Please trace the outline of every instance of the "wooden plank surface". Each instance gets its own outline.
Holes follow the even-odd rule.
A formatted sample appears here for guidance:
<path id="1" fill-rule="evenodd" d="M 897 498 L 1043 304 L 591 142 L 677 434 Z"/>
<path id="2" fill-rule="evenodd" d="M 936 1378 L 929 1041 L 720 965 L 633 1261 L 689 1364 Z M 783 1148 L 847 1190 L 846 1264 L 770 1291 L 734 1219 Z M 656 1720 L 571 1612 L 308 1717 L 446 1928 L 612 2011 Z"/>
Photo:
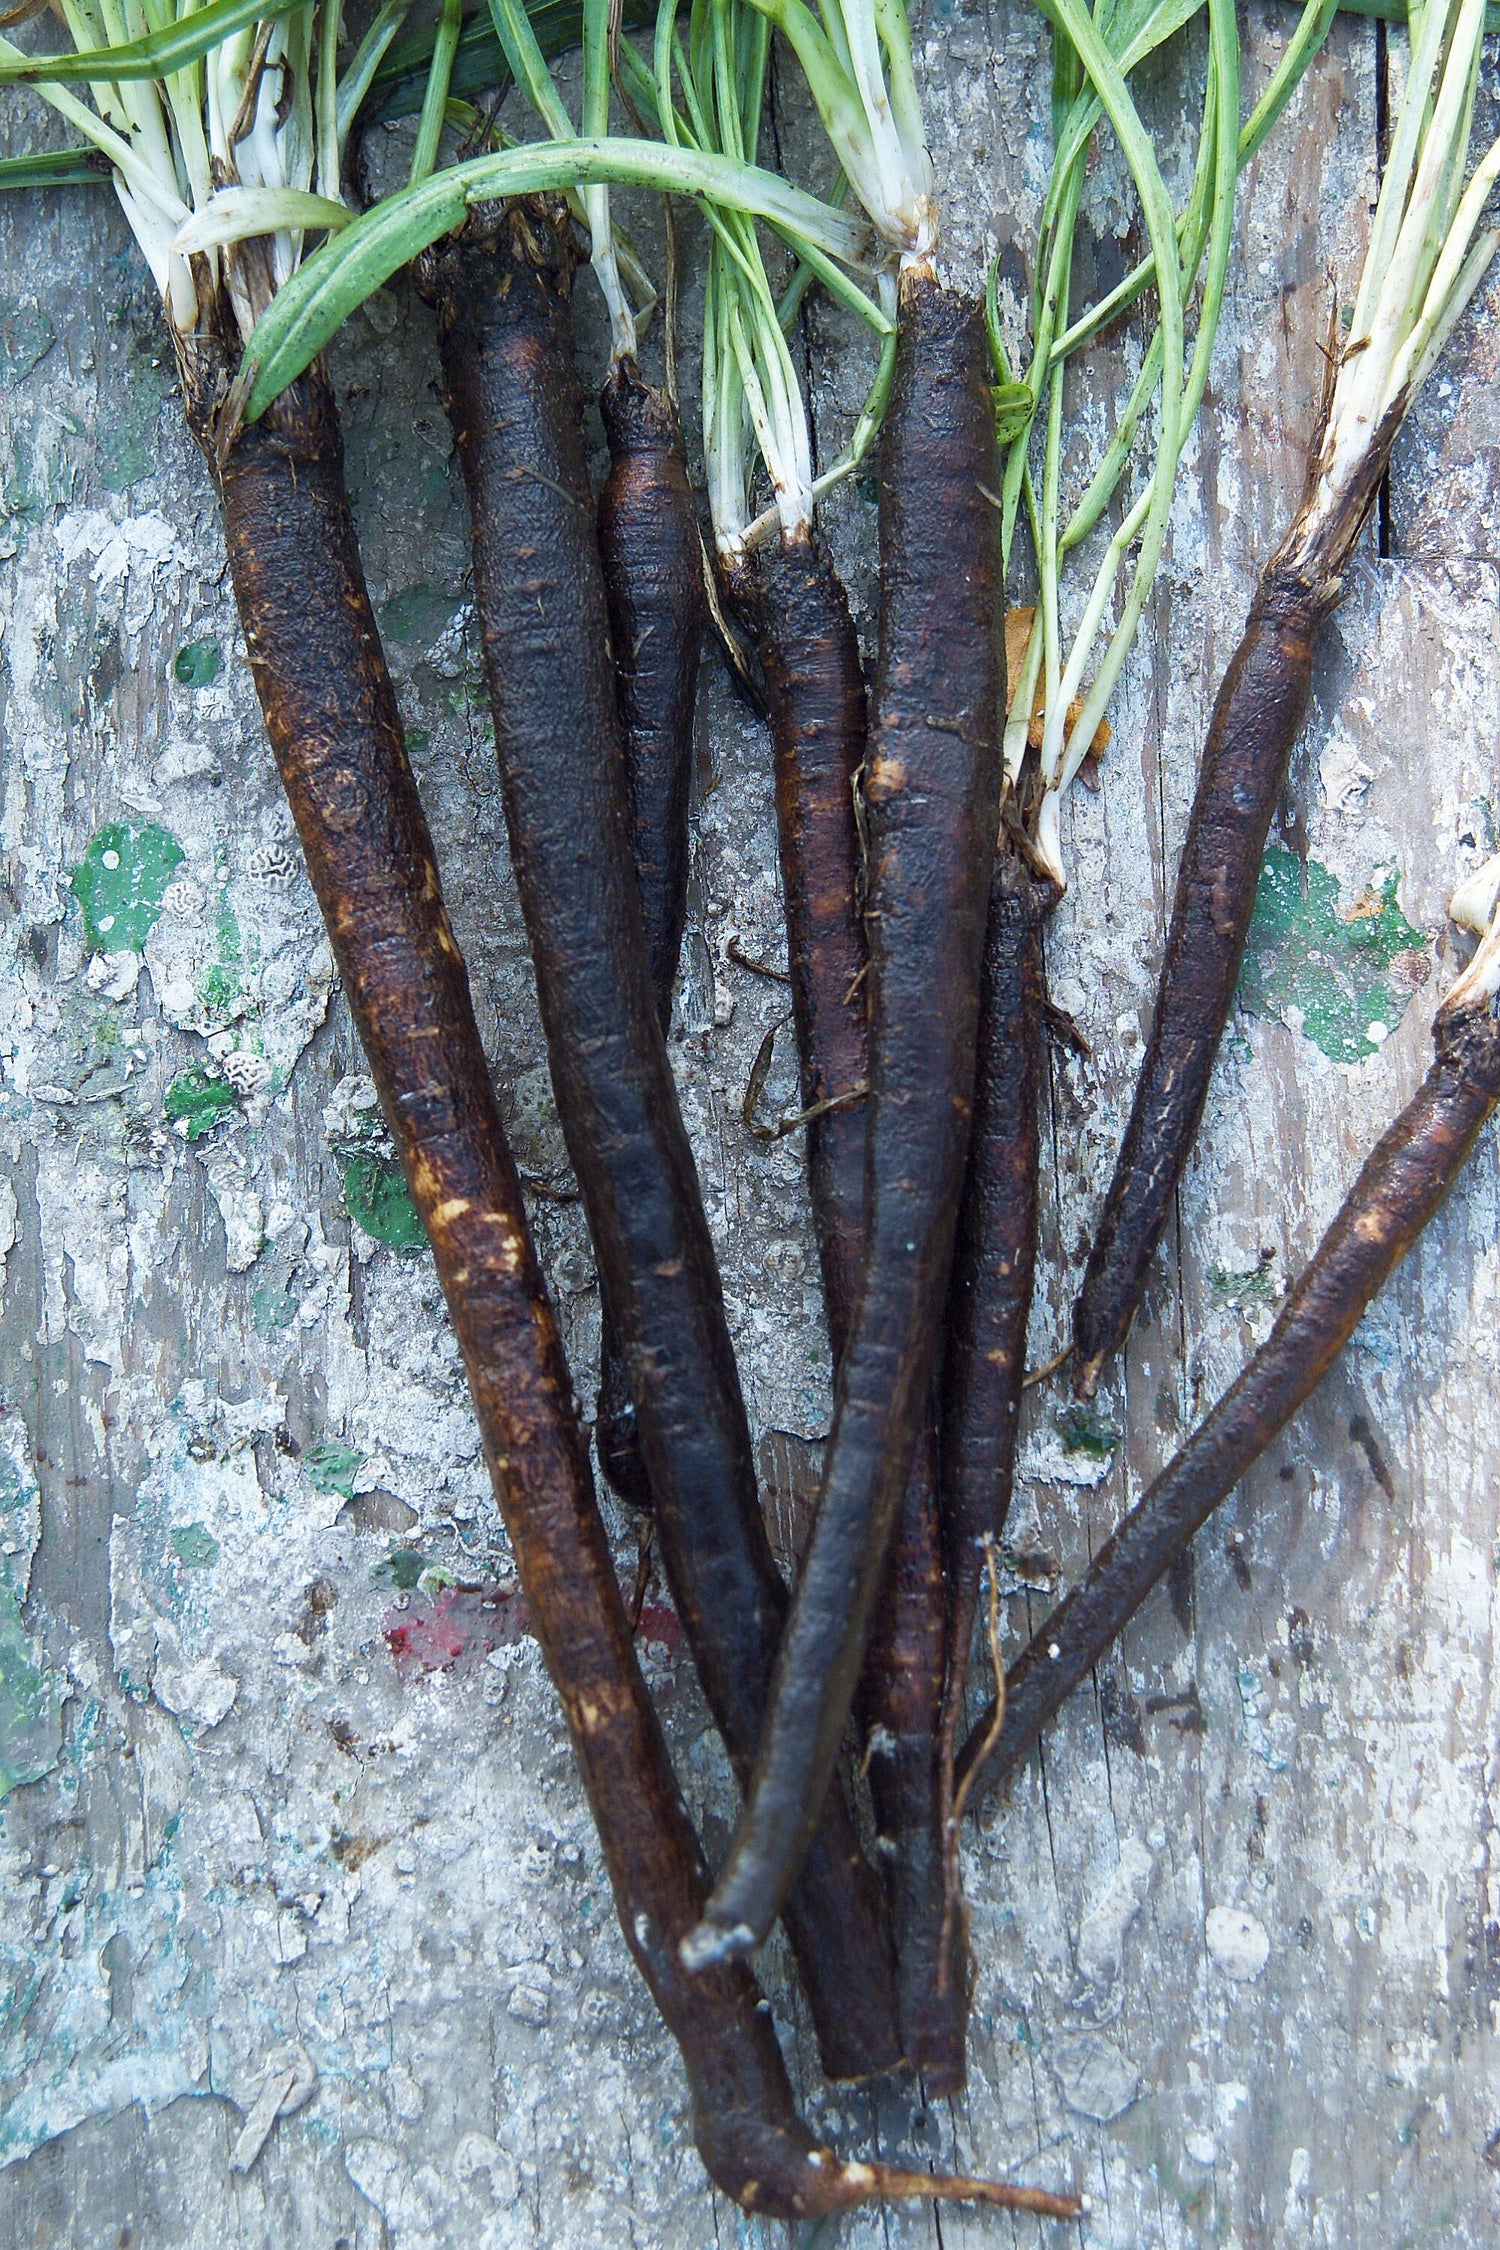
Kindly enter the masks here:
<path id="1" fill-rule="evenodd" d="M 431 1266 L 411 1248 L 247 684 L 211 494 L 180 425 L 149 282 L 108 193 L 71 192 L 0 207 L 0 723 L 4 737 L 0 1523 L 13 1597 L 0 1617 L 7 1760 L 35 1775 L 0 1807 L 0 2239 L 23 2245 L 585 2246 L 675 2250 L 777 2239 L 711 2197 L 690 2147 L 677 2066 L 624 1954 L 550 1691 L 502 1603 L 402 1586 L 421 1559 L 475 1584 L 509 1575 Z M 766 1969 L 810 2114 L 839 2141 L 1087 2188 L 1093 2246 L 1489 2244 L 1500 2219 L 1500 1818 L 1494 1809 L 1499 1182 L 1487 1134 L 1458 1192 L 1317 1398 L 1219 1518 L 966 1850 L 978 1974 L 968 2098 L 929 2113 L 910 2088 L 828 2096 L 774 1947 Z M 1497 836 L 1496 290 L 1487 288 L 1419 409 L 1324 651 L 1276 845 L 1300 873 L 1225 1047 L 1206 1130 L 1124 1368 L 1081 1431 L 1054 1389 L 1031 1393 L 1005 1632 L 1013 1648 L 1251 1349 L 1368 1147 L 1420 1078 L 1433 1005 L 1455 962 L 1446 895 Z M 1250 176 L 1212 384 L 1150 615 L 1116 705 L 1103 789 L 1071 813 L 1073 888 L 1048 937 L 1051 984 L 1093 1051 L 1052 1057 L 1037 1360 L 1056 1348 L 1131 1090 L 1207 708 L 1263 558 L 1297 494 L 1334 305 L 1349 301 L 1374 191 L 1382 40 L 1345 22 Z M 503 840 L 466 600 L 466 527 L 422 308 L 396 287 L 356 320 L 335 354 L 365 553 L 517 1154 L 543 1187 L 568 1188 Z M 764 1033 L 779 1026 L 766 1103 L 794 1098 L 784 989 L 741 962 L 781 959 L 766 741 L 715 675 L 702 705 L 692 915 L 672 1045 L 716 1230 L 777 1534 L 790 1546 L 827 1412 L 827 1364 L 796 1143 L 755 1143 L 740 1105 Z M 998 4 L 919 11 L 917 45 L 958 273 L 1026 243 L 1046 173 L 1047 60 L 1034 14 Z M 657 1596 L 647 1656 L 712 1854 L 728 1836 L 728 1776 Z M 534 1221 L 586 1397 L 598 1306 L 577 1206 L 539 1193 Z M 843 441 L 868 361 L 842 321 L 814 309 L 804 329 L 825 457 Z M 846 2221 L 848 2245 L 1037 2242 L 1034 2224 L 913 2210 Z M 272 2055 L 301 2046 L 317 2085 L 242 2176 L 228 2162 Z M 873 489 L 856 483 L 828 511 L 863 629 L 873 624 Z M 1095 447 L 1131 364 L 1128 338 L 1100 351 L 1079 383 L 1080 428 Z M 1089 203 L 1100 271 L 1135 251 L 1108 158 Z M 1263 83 L 1292 17 L 1259 3 L 1243 16 L 1250 81 Z M 1190 39 L 1160 62 L 1148 96 L 1164 120 L 1202 63 Z M 156 907 L 140 964 L 101 926 Z M 784 104 L 776 120 L 794 162 L 806 122 Z"/>

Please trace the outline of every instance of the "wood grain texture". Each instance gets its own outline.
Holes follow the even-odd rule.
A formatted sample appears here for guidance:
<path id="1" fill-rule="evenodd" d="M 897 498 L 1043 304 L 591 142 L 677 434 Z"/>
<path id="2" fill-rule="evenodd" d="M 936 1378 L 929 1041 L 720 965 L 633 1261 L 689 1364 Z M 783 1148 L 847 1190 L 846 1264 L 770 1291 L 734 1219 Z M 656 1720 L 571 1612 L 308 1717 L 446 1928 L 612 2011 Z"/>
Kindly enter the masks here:
<path id="1" fill-rule="evenodd" d="M 108 197 L 78 193 L 0 207 L 6 354 L 0 398 L 4 1165 L 4 1443 L 40 1486 L 26 1628 L 67 1688 L 50 1768 L 0 1806 L 0 2233 L 21 2243 L 381 2246 L 776 2243 L 713 2203 L 690 2151 L 674 2058 L 618 1941 L 563 1731 L 530 1645 L 478 1598 L 389 1584 L 393 1548 L 477 1581 L 509 1576 L 430 1265 L 359 1230 L 362 1070 L 290 844 L 237 642 L 212 501 L 176 414 L 148 285 Z M 1494 1415 L 1500 1178 L 1491 1137 L 1316 1399 L 1216 1522 L 965 1849 L 977 1985 L 968 2097 L 924 2115 L 900 2089 L 820 2098 L 806 2024 L 767 1965 L 795 2080 L 840 2146 L 968 2161 L 1092 2193 L 1094 2250 L 1490 2244 L 1500 2218 L 1500 2112 Z M 1328 989 L 1265 955 L 1260 1012 L 1238 1011 L 1139 1328 L 1099 1405 L 1128 1435 L 1103 1464 L 1063 1441 L 1061 1388 L 1027 1393 L 1005 1621 L 1010 1651 L 1169 1455 L 1182 1429 L 1235 1373 L 1374 1142 L 1425 1071 L 1431 1014 L 1456 958 L 1443 913 L 1454 873 L 1494 846 L 1500 691 L 1497 290 L 1487 288 L 1396 452 L 1384 555 L 1372 530 L 1328 634 L 1275 842 L 1330 872 L 1345 913 L 1393 869 L 1411 942 L 1380 970 L 1389 1037 L 1352 1065 L 1317 1044 L 1350 958 L 1320 925 Z M 1077 792 L 1069 841 L 1078 879 L 1047 933 L 1049 979 L 1094 1045 L 1091 1063 L 1052 1054 L 1033 1362 L 1057 1349 L 1127 1106 L 1209 704 L 1301 475 L 1334 283 L 1347 301 L 1374 191 L 1376 36 L 1347 24 L 1250 177 L 1211 388 L 1148 623 L 1117 700 L 1102 793 Z M 465 613 L 465 528 L 421 308 L 394 297 L 354 324 L 335 358 L 364 550 L 506 1119 L 526 1171 L 566 1190 Z M 671 1047 L 705 1187 L 778 1541 L 797 1538 L 797 1493 L 827 1421 L 827 1362 L 796 1138 L 765 1147 L 739 1121 L 752 1062 L 788 995 L 742 960 L 781 963 L 768 743 L 714 674 L 701 693 L 693 893 Z M 1035 16 L 999 5 L 918 17 L 917 45 L 961 278 L 1026 236 L 1046 170 L 1046 65 Z M 138 975 L 91 961 L 71 875 L 104 823 L 157 823 L 184 848 Z M 722 1853 L 733 1790 L 653 1588 L 644 1650 L 712 1857 Z M 582 1395 L 588 1396 L 598 1308 L 577 1206 L 540 1195 L 532 1213 Z M 840 2245 L 1037 2245 L 1036 2224 L 946 2210 L 845 2221 Z M 227 2164 L 271 2048 L 302 2041 L 320 2080 L 242 2179 Z M 844 440 L 870 361 L 840 316 L 806 316 L 824 458 Z M 257 1042 L 276 1073 L 189 1142 L 163 1110 L 169 1085 Z M 867 650 L 873 618 L 873 499 L 856 484 L 827 513 Z M 1134 253 L 1109 157 L 1090 182 L 1102 279 Z M 1094 445 L 1130 352 L 1113 342 L 1079 392 Z M 1278 0 L 1242 17 L 1256 84 L 1292 20 Z M 762 1093 L 763 1114 L 798 1106 L 789 1024 Z M 449 1671 L 395 1660 L 386 1631 L 432 1653 L 444 1630 L 467 1642 Z M 177 651 L 215 638 L 223 668 L 196 689 L 174 677 Z M 22 1477 L 4 1517 L 12 1578 L 32 1535 Z M 1163 58 L 1150 94 L 1165 114 L 1191 56 Z M 777 118 L 794 163 L 806 121 Z"/>

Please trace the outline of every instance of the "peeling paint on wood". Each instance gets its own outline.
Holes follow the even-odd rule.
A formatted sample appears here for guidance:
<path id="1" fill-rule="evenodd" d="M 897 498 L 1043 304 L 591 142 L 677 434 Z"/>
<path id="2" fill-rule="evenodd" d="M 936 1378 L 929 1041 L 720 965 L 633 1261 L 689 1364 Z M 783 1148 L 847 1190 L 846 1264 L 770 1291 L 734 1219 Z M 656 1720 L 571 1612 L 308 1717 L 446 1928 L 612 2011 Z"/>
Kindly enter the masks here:
<path id="1" fill-rule="evenodd" d="M 175 413 L 150 287 L 109 196 L 76 190 L 0 207 L 0 726 L 4 726 L 0 1039 L 0 1790 L 0 2233 L 19 2244 L 553 2246 L 770 2243 L 709 2193 L 692 2153 L 677 2066 L 621 1945 L 555 1706 L 520 1620 L 432 1267 L 411 1234 L 253 707 L 211 496 Z M 846 2145 L 1087 2188 L 1100 2249 L 1493 2243 L 1500 2218 L 1500 1817 L 1495 1810 L 1497 1162 L 1488 1135 L 1455 1196 L 1315 1400 L 1217 1520 L 965 1850 L 978 1976 L 969 2096 L 930 2113 L 909 2089 L 818 2094 L 809 2037 L 774 1947 L 767 1978 L 811 2113 Z M 1324 941 L 1363 897 L 1398 937 L 1322 1040 L 1282 948 L 1226 1041 L 1205 1133 L 1122 1372 L 1085 1430 L 1034 1389 L 1003 1587 L 1013 1649 L 1256 1342 L 1369 1145 L 1414 1088 L 1454 948 L 1443 910 L 1455 877 L 1500 844 L 1496 287 L 1489 285 L 1398 449 L 1383 542 L 1363 547 L 1321 668 L 1277 847 L 1306 867 Z M 1347 22 L 1251 173 L 1213 378 L 1155 599 L 1114 711 L 1101 793 L 1075 796 L 1070 856 L 1079 878 L 1048 934 L 1049 977 L 1093 1054 L 1053 1053 L 1035 1364 L 1055 1352 L 1130 1095 L 1207 708 L 1255 578 L 1298 490 L 1331 306 L 1356 272 L 1375 181 L 1375 33 Z M 422 308 L 394 288 L 341 339 L 335 359 L 366 555 L 486 1035 L 581 1392 L 592 1382 L 598 1299 L 556 1120 L 503 841 L 465 587 L 467 538 Z M 701 709 L 693 909 L 672 1035 L 782 1552 L 791 1548 L 827 1419 L 829 1374 L 796 1138 L 764 1144 L 741 1121 L 755 1056 L 786 1011 L 777 895 L 767 742 L 715 675 Z M 971 282 L 995 250 L 1012 276 L 1046 175 L 1046 43 L 1030 11 L 933 4 L 917 25 L 931 129 L 947 163 L 954 262 Z M 728 1840 L 729 1776 L 656 1595 L 643 1652 L 712 1855 Z M 825 458 L 843 442 L 870 366 L 867 341 L 824 307 L 805 319 Z M 1038 2242 L 1034 2223 L 947 2212 L 856 2216 L 847 2245 Z M 873 484 L 857 479 L 827 511 L 864 634 L 873 628 Z M 1093 180 L 1093 255 L 1105 277 L 1133 250 L 1117 168 Z M 1079 380 L 1080 429 L 1095 444 L 1132 359 L 1113 341 Z M 1257 1 L 1244 17 L 1253 81 L 1264 80 L 1292 18 Z M 795 1106 L 791 1043 L 778 1038 L 762 1111 Z M 1149 66 L 1164 117 L 1192 42 Z"/>

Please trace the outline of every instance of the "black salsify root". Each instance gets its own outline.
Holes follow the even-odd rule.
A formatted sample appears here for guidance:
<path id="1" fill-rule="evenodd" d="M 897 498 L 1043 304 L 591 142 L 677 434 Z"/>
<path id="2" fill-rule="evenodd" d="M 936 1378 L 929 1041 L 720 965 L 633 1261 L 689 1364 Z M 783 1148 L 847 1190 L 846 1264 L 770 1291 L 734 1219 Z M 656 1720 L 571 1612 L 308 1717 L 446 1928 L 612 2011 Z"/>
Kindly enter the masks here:
<path id="1" fill-rule="evenodd" d="M 528 203 L 483 210 L 422 262 L 423 283 L 435 303 L 450 415 L 472 505 L 475 593 L 513 866 L 529 935 L 558 1111 L 593 1239 L 602 1296 L 630 1381 L 662 1565 L 709 1703 L 743 1784 L 759 1738 L 787 1595 L 770 1552 L 718 1271 L 653 991 L 630 841 L 603 583 L 588 484 L 568 303 L 574 256 L 551 206 Z M 829 2076 L 861 2077 L 899 2060 L 888 1933 L 878 1884 L 860 1852 L 841 1784 L 810 1809 L 818 1840 L 785 1917 Z"/>
<path id="2" fill-rule="evenodd" d="M 1422 1086 L 1370 1155 L 1311 1261 L 1287 1296 L 1269 1336 L 1228 1391 L 1096 1556 L 1084 1578 L 1045 1622 L 1008 1674 L 1003 1729 L 988 1751 L 994 1706 L 977 1721 L 960 1761 L 960 1775 L 972 1776 L 971 1801 L 1013 1776 L 1045 1724 L 1084 1678 L 1204 1523 L 1320 1383 L 1378 1290 L 1410 1249 L 1452 1186 L 1500 1096 L 1500 1025 L 1484 1006 L 1440 1011 L 1434 1026 L 1436 1057 Z"/>
<path id="3" fill-rule="evenodd" d="M 1267 835 L 1306 710 L 1318 638 L 1342 591 L 1342 574 L 1375 497 L 1407 402 L 1399 398 L 1371 439 L 1357 476 L 1332 509 L 1314 514 L 1310 496 L 1260 579 L 1244 633 L 1216 697 L 1179 871 L 1151 1030 L 1129 1120 L 1074 1312 L 1073 1382 L 1077 1397 L 1092 1399 L 1105 1365 L 1125 1341 L 1196 1136 L 1241 969 Z M 1322 447 L 1322 430 L 1310 456 L 1309 497 Z"/>
<path id="4" fill-rule="evenodd" d="M 809 1817 L 833 1771 L 853 1699 L 893 1523 L 907 1488 L 933 1376 L 967 1144 L 988 888 L 997 835 L 1000 777 L 998 721 L 1003 699 L 995 434 L 981 311 L 914 265 L 901 276 L 896 372 L 882 437 L 880 653 L 873 738 L 865 772 L 871 1005 L 865 1261 L 851 1332 L 839 1367 L 833 1425 L 816 1522 L 781 1649 L 747 1807 L 690 1957 L 697 1962 L 752 1950 L 765 1936 L 806 1847 Z"/>
<path id="5" fill-rule="evenodd" d="M 1035 2190 L 841 2161 L 813 2141 L 797 2115 L 771 2019 L 754 1979 L 740 1963 L 693 1976 L 681 1964 L 681 1941 L 701 1914 L 708 1876 L 641 1673 L 595 1498 L 561 1344 L 528 1232 L 521 1186 L 502 1128 L 365 584 L 344 482 L 339 420 L 325 372 L 317 363 L 254 424 L 225 439 L 217 421 L 236 358 L 226 322 L 181 344 L 186 414 L 220 489 L 232 582 L 268 733 L 371 1072 L 425 1224 L 466 1366 L 487 1461 L 539 1643 L 562 1703 L 627 1945 L 684 2057 L 697 2140 L 712 2179 L 746 2208 L 793 2221 L 888 2197 L 963 2198 L 1072 2217 L 1081 2203 Z"/>
<path id="6" fill-rule="evenodd" d="M 747 629 L 764 674 L 773 741 L 778 840 L 803 1109 L 807 1112 L 808 1175 L 834 1365 L 848 1336 L 865 1235 L 865 1107 L 846 1098 L 865 1084 L 868 1067 L 868 951 L 861 914 L 862 856 L 854 793 L 867 748 L 868 694 L 845 590 L 815 526 L 720 564 L 726 598 Z M 937 1510 L 935 1446 L 930 1429 L 920 1446 L 893 1538 L 857 1700 L 896 1948 L 898 2016 L 903 2053 L 933 2096 L 955 2092 L 964 2081 L 963 1997 L 941 1979 L 943 1819 L 937 1738 L 943 1691 L 946 1595 Z"/>
<path id="7" fill-rule="evenodd" d="M 940 1502 L 950 1593 L 940 1763 L 944 1836 L 942 1935 L 937 1968 L 939 1982 L 963 1992 L 966 1977 L 959 1878 L 955 1756 L 986 1557 L 1001 1534 L 1010 1504 L 1036 1261 L 1041 1092 L 1046 995 L 1042 943 L 1045 922 L 1060 895 L 1056 884 L 1033 867 L 1021 835 L 1003 826 L 992 875 L 984 964 L 971 1140 L 948 1296 L 943 1382 Z"/>
<path id="8" fill-rule="evenodd" d="M 614 663 L 629 812 L 629 828 L 653 992 L 663 1035 L 667 1035 L 687 905 L 690 791 L 695 703 L 701 647 L 707 618 L 700 535 L 679 416 L 669 395 L 645 381 L 633 359 L 614 363 L 599 396 L 611 463 L 598 506 L 599 546 Z M 618 1496 L 637 1511 L 650 1511 L 650 1488 L 641 1454 L 629 1379 L 607 1319 L 602 1325 L 595 1443 L 601 1466 Z"/>
<path id="9" fill-rule="evenodd" d="M 188 417 L 219 483 L 233 585 L 266 724 L 358 1032 L 428 1234 L 468 1374 L 484 1449 L 538 1641 L 562 1703 L 626 1943 L 684 2056 L 698 2142 L 716 2184 L 758 2209 L 790 2219 L 857 2201 L 857 2183 L 830 2153 L 817 2151 L 797 2115 L 770 2016 L 753 1978 L 737 1964 L 705 1981 L 682 1969 L 679 1942 L 700 1914 L 708 1876 L 641 1673 L 595 1497 L 561 1343 L 527 1228 L 521 1185 L 505 1139 L 366 587 L 344 484 L 338 418 L 324 370 L 316 364 L 254 424 L 222 443 L 215 414 L 237 357 L 228 342 L 200 335 L 183 348 Z"/>

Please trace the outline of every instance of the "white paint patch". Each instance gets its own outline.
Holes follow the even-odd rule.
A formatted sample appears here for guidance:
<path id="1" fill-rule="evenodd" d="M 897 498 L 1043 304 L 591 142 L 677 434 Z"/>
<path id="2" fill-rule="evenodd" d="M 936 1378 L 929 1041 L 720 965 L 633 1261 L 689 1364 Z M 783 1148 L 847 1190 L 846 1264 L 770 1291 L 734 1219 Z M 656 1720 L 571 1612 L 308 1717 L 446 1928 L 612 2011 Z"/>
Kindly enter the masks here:
<path id="1" fill-rule="evenodd" d="M 246 1272 L 259 1255 L 265 1240 L 265 1213 L 261 1195 L 248 1178 L 243 1156 L 238 1152 L 213 1157 L 204 1165 L 207 1181 L 223 1222 L 226 1240 L 226 1261 L 229 1272 Z"/>
<path id="2" fill-rule="evenodd" d="M 123 1002 L 133 997 L 141 972 L 142 956 L 133 950 L 126 950 L 97 954 L 90 959 L 85 980 L 88 989 L 104 998 L 117 1002 Z"/>
<path id="3" fill-rule="evenodd" d="M 1136 1838 L 1127 1838 L 1121 1843 L 1119 1860 L 1089 1904 L 1080 1927 L 1077 1955 L 1079 1971 L 1092 1983 L 1106 1988 L 1120 1976 L 1125 1934 L 1145 1899 L 1154 1865 L 1153 1854 Z"/>
<path id="4" fill-rule="evenodd" d="M 8 1179 L 0 1177 L 0 1303 L 3 1303 L 6 1261 L 17 1240 L 18 1207 L 14 1189 Z"/>
<path id="5" fill-rule="evenodd" d="M 1240 1908 L 1215 1907 L 1206 1916 L 1205 1935 L 1209 1953 L 1225 1975 L 1236 1981 L 1252 1981 L 1262 1973 L 1269 1958 L 1270 1942 L 1266 1928 L 1255 1916 Z"/>
<path id="6" fill-rule="evenodd" d="M 384 2219 L 395 2250 L 447 2250 L 460 2240 L 485 2250 L 532 2250 L 536 2240 L 530 2214 L 519 2200 L 519 2177 L 514 2162 L 492 2142 L 494 2161 L 477 2154 L 486 2137 L 470 2133 L 459 2142 L 448 2173 L 429 2162 L 407 2169 L 395 2145 L 375 2138 L 350 2142 L 343 2155 L 348 2176 Z M 496 2192 L 496 2180 L 506 2187 L 513 2176 L 518 2190 L 513 2196 Z"/>
<path id="7" fill-rule="evenodd" d="M 514 2158 L 493 2139 L 478 2132 L 471 2132 L 463 2136 L 453 2153 L 452 2171 L 462 2185 L 469 2186 L 482 2174 L 492 2202 L 499 2205 L 512 2205 L 520 2195 L 521 2185 L 519 2170 Z"/>
<path id="8" fill-rule="evenodd" d="M 1107 2123 L 1127 2110 L 1138 2096 L 1140 2072 L 1113 2043 L 1093 2031 L 1057 2039 L 1046 2055 L 1067 2107 L 1100 2123 Z"/>
<path id="9" fill-rule="evenodd" d="M 1044 1424 L 1023 1441 L 1016 1473 L 1018 1483 L 1052 1483 L 1087 1489 L 1098 1487 L 1110 1473 L 1114 1464 L 1113 1454 L 1098 1455 L 1083 1449 L 1069 1450 L 1056 1430 Z"/>
<path id="10" fill-rule="evenodd" d="M 19 1415 L 7 1410 L 0 1418 L 0 1579 L 7 1579 L 19 1599 L 24 1599 L 29 1587 L 31 1565 L 41 1537 L 40 1495 L 28 1432 Z"/>
<path id="11" fill-rule="evenodd" d="M 102 510 L 82 510 L 58 520 L 53 531 L 64 562 L 70 566 L 82 555 L 93 558 L 92 578 L 101 588 L 123 579 L 133 567 L 157 568 L 179 555 L 179 536 L 175 527 L 156 511 L 116 521 Z"/>
<path id="12" fill-rule="evenodd" d="M 233 1676 L 221 1670 L 211 1655 L 186 1664 L 165 1657 L 157 1664 L 152 1687 L 157 1700 L 172 1714 L 190 1724 L 197 1733 L 207 1732 L 222 1723 L 237 1698 L 239 1683 Z"/>

